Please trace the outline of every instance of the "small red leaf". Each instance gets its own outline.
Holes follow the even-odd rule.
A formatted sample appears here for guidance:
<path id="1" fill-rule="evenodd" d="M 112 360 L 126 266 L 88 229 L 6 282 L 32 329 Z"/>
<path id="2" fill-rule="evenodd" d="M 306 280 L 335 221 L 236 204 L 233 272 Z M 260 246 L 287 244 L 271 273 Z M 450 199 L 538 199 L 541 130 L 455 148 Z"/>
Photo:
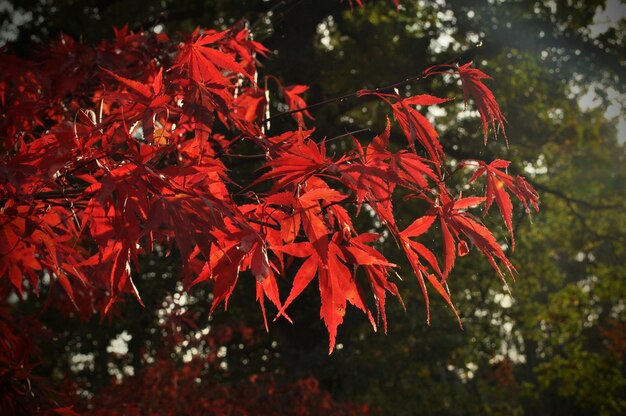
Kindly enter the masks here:
<path id="1" fill-rule="evenodd" d="M 458 254 L 461 258 L 469 253 L 469 249 L 467 244 L 464 240 L 460 240 L 458 244 Z"/>
<path id="2" fill-rule="evenodd" d="M 433 274 L 428 274 L 427 277 L 429 281 L 435 288 L 439 294 L 443 297 L 446 302 L 450 307 L 454 313 L 459 323 L 459 326 L 462 327 L 462 323 L 459 315 L 451 300 L 449 295 L 442 285 Z"/>
<path id="3" fill-rule="evenodd" d="M 312 256 L 307 259 L 302 265 L 295 276 L 290 293 L 276 317 L 277 318 L 282 315 L 287 308 L 309 284 L 315 276 L 318 269 L 318 260 Z"/>
<path id="4" fill-rule="evenodd" d="M 424 233 L 431 227 L 434 222 L 436 217 L 432 215 L 427 215 L 417 219 L 410 225 L 401 233 L 405 237 L 416 237 Z"/>
<path id="5" fill-rule="evenodd" d="M 251 270 L 257 281 L 258 282 L 262 282 L 265 278 L 269 276 L 270 271 L 269 264 L 266 246 L 259 241 L 256 245 L 252 255 L 251 266 Z"/>
<path id="6" fill-rule="evenodd" d="M 118 75 L 111 71 L 105 68 L 100 68 L 105 72 L 127 87 L 136 92 L 137 92 L 141 95 L 146 98 L 150 98 L 153 94 L 150 87 L 139 82 L 129 79 L 123 77 Z"/>

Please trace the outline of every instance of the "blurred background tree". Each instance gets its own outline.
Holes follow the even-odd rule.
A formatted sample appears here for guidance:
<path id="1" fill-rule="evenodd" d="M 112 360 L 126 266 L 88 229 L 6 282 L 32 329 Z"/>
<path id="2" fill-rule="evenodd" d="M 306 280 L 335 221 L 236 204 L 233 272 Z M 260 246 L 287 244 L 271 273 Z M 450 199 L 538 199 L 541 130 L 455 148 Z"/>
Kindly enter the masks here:
<path id="1" fill-rule="evenodd" d="M 165 356 L 181 367 L 201 357 L 211 357 L 198 377 L 223 385 L 239 385 L 261 375 L 286 383 L 314 376 L 334 399 L 365 403 L 382 414 L 623 414 L 626 410 L 626 385 L 624 355 L 626 348 L 626 191 L 624 98 L 626 83 L 624 3 L 600 1 L 442 0 L 404 0 L 396 12 L 391 2 L 364 2 L 366 7 L 350 9 L 347 2 L 299 0 L 267 1 L 148 0 L 141 2 L 106 0 L 4 1 L 2 31 L 10 51 L 24 55 L 63 32 L 90 44 L 112 35 L 111 27 L 128 23 L 132 29 L 187 33 L 196 26 L 225 28 L 244 18 L 252 26 L 255 36 L 274 52 L 263 64 L 269 73 L 281 74 L 285 84 L 310 84 L 309 104 L 364 88 L 390 84 L 418 74 L 425 68 L 471 50 L 462 60 L 473 60 L 496 79 L 491 85 L 507 118 L 510 147 L 502 140 L 483 147 L 478 118 L 461 104 L 430 108 L 452 162 L 474 157 L 508 159 L 542 194 L 541 212 L 529 223 L 522 215 L 516 220 L 517 246 L 512 258 L 520 273 L 510 296 L 489 266 L 473 254 L 458 260 L 452 296 L 464 322 L 462 331 L 442 301 L 435 302 L 431 326 L 425 324 L 424 306 L 415 281 L 399 282 L 407 310 L 396 304 L 389 308 L 389 334 L 373 333 L 362 316 L 348 313 L 334 354 L 326 357 L 325 334 L 314 295 L 300 299 L 292 310 L 295 325 L 278 320 L 266 335 L 259 312 L 250 300 L 255 290 L 242 278 L 227 313 L 219 312 L 208 318 L 209 299 L 200 287 L 192 298 L 183 296 L 176 284 L 174 262 L 157 256 L 145 259 L 152 269 L 137 280 L 147 308 L 130 303 L 121 312 L 123 319 L 86 322 L 62 320 L 50 313 L 39 317 L 54 334 L 51 342 L 41 342 L 47 358 L 43 370 L 59 381 L 73 379 L 80 399 L 100 403 L 112 378 L 137 380 Z M 372 132 L 358 134 L 365 141 L 381 130 L 387 109 L 379 103 L 347 100 L 322 107 L 313 112 L 319 132 L 330 137 L 366 127 Z M 445 94 L 443 82 L 430 80 L 405 86 L 409 90 Z M 18 307 L 37 311 L 37 300 L 31 299 Z M 293 121 L 281 119 L 272 124 L 275 131 Z M 338 151 L 349 141 L 333 143 Z M 401 264 L 401 274 L 411 268 Z M 242 175 L 251 170 L 242 164 Z"/>

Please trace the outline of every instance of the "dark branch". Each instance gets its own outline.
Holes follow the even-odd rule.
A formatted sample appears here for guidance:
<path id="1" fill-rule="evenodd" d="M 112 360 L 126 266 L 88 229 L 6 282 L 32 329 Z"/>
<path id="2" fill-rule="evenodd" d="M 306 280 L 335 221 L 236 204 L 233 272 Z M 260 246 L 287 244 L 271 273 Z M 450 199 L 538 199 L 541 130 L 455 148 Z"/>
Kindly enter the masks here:
<path id="1" fill-rule="evenodd" d="M 583 206 L 588 209 L 597 210 L 619 210 L 621 211 L 626 210 L 626 206 L 618 204 L 600 204 L 591 202 L 573 197 L 570 196 L 560 191 L 530 180 L 526 178 L 527 182 L 528 182 L 536 189 L 543 192 L 551 194 L 566 201 L 579 205 Z"/>
<path id="2" fill-rule="evenodd" d="M 302 108 L 287 111 L 279 113 L 265 119 L 260 122 L 261 125 L 265 124 L 273 120 L 286 116 L 314 109 L 335 102 L 341 102 L 347 99 L 356 98 L 360 92 L 356 91 L 354 92 L 331 98 L 312 104 Z M 425 78 L 424 72 L 426 69 L 425 67 L 421 74 L 383 87 L 379 87 L 372 90 L 366 90 L 369 92 L 377 93 L 392 92 L 396 89 L 412 82 L 416 82 Z M 481 47 L 481 43 L 468 49 L 441 65 L 449 65 L 459 62 L 464 57 Z"/>

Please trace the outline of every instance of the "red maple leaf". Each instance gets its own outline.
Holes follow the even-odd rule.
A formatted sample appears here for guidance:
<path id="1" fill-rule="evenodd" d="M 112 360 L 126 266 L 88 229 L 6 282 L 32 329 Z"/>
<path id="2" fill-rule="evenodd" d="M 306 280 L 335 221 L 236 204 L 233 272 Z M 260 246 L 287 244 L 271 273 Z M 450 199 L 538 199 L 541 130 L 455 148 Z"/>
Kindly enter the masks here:
<path id="1" fill-rule="evenodd" d="M 497 130 L 500 129 L 508 142 L 504 125 L 506 120 L 491 90 L 483 83 L 482 79 L 491 79 L 491 77 L 478 69 L 471 67 L 472 61 L 461 66 L 455 65 L 436 65 L 424 71 L 424 76 L 427 77 L 434 74 L 451 73 L 442 69 L 445 68 L 452 68 L 460 77 L 463 85 L 464 99 L 466 106 L 471 96 L 474 102 L 480 115 L 483 128 L 485 145 L 487 143 L 489 124 L 491 124 L 497 139 Z"/>
<path id="2" fill-rule="evenodd" d="M 362 90 L 357 93 L 357 96 L 374 95 L 382 99 L 392 107 L 395 117 L 403 131 L 411 149 L 414 150 L 416 141 L 420 143 L 434 162 L 437 169 L 445 160 L 445 155 L 438 139 L 438 134 L 432 124 L 420 113 L 411 106 L 418 105 L 432 105 L 444 103 L 451 100 L 444 98 L 440 98 L 429 95 L 419 95 L 403 99 L 396 94 L 379 93 L 375 91 Z"/>
<path id="3" fill-rule="evenodd" d="M 529 202 L 537 212 L 538 210 L 538 195 L 534 189 L 527 183 L 523 177 L 519 177 L 514 178 L 499 169 L 505 169 L 509 166 L 510 162 L 505 160 L 497 159 L 488 164 L 482 161 L 472 161 L 478 163 L 479 167 L 467 183 L 471 183 L 484 174 L 486 175 L 487 179 L 486 197 L 484 215 L 486 215 L 494 200 L 496 201 L 498 208 L 508 230 L 512 241 L 512 248 L 514 251 L 515 243 L 512 221 L 513 207 L 509 196 L 507 190 L 516 196 L 524 205 L 528 213 L 529 211 Z"/>
<path id="4" fill-rule="evenodd" d="M 198 30 L 192 35 L 197 38 L 193 41 L 185 44 L 182 48 L 174 66 L 170 70 L 177 68 L 184 69 L 192 80 L 199 84 L 212 83 L 226 85 L 230 85 L 229 76 L 241 74 L 252 80 L 252 76 L 246 72 L 244 68 L 235 60 L 232 53 L 226 53 L 210 45 L 219 46 L 219 41 L 223 40 L 226 36 L 230 34 L 229 30 L 218 32 L 213 31 L 202 35 L 198 35 Z"/>

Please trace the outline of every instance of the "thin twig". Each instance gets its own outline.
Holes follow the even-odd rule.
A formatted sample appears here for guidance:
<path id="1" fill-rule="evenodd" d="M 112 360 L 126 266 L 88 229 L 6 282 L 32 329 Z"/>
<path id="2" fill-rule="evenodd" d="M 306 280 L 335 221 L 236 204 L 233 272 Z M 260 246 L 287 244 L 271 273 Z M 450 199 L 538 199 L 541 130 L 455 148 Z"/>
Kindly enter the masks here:
<path id="1" fill-rule="evenodd" d="M 622 204 L 600 204 L 576 198 L 568 195 L 558 190 L 549 187 L 526 178 L 527 182 L 529 182 L 534 188 L 543 192 L 551 194 L 559 198 L 575 204 L 583 206 L 588 209 L 599 210 L 626 210 L 626 205 Z"/>
<path id="2" fill-rule="evenodd" d="M 265 154 L 248 154 L 250 155 L 245 154 L 223 153 L 223 156 L 236 158 L 247 159 L 262 159 L 268 156 Z M 330 138 L 325 140 L 325 144 L 348 136 L 349 136 L 361 133 L 366 131 L 370 131 L 369 127 L 351 131 L 341 135 Z"/>
<path id="3" fill-rule="evenodd" d="M 348 99 L 357 97 L 359 95 L 359 91 L 354 92 L 331 98 L 301 108 L 278 113 L 261 121 L 260 124 L 264 124 L 275 119 L 313 109 L 335 102 L 340 102 Z M 427 69 L 425 68 L 420 75 L 408 78 L 402 81 L 391 84 L 383 87 L 379 87 L 372 90 L 366 90 L 369 92 L 378 93 L 390 91 L 413 82 L 415 82 L 425 78 L 424 71 Z M 479 44 L 464 51 L 460 54 L 440 65 L 449 65 L 458 62 L 462 57 L 475 50 L 481 47 L 483 45 Z"/>
<path id="4" fill-rule="evenodd" d="M 247 216 L 246 220 L 252 223 L 258 224 L 264 226 L 271 228 L 275 230 L 279 230 L 281 229 L 279 225 L 272 224 L 264 221 L 255 219 L 253 218 L 248 218 Z"/>
<path id="5" fill-rule="evenodd" d="M 266 18 L 270 18 L 273 16 L 277 16 L 273 23 L 275 24 L 285 17 L 285 15 L 299 5 L 304 0 L 281 0 L 274 5 L 264 13 L 261 17 L 257 18 L 255 22 L 251 25 L 249 30 L 254 33 L 258 25 Z M 275 12 L 282 6 L 286 6 L 286 9 L 278 13 Z"/>
<path id="6" fill-rule="evenodd" d="M 361 133 L 367 131 L 371 131 L 371 129 L 369 128 L 364 128 L 352 131 L 351 131 L 341 135 L 332 137 L 333 138 L 327 139 L 325 141 L 326 143 L 340 139 L 345 137 L 350 136 Z"/>

